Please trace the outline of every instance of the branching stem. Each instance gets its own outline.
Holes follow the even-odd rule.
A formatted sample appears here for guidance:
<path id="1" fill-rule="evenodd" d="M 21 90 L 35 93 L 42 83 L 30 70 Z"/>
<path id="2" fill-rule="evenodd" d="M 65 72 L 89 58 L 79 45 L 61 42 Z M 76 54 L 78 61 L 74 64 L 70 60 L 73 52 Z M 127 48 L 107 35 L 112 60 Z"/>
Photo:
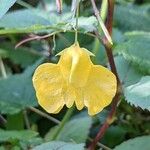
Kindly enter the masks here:
<path id="1" fill-rule="evenodd" d="M 96 0 L 91 0 L 92 5 L 94 12 L 95 15 L 98 21 L 98 22 L 102 29 L 106 38 L 107 38 L 107 40 L 112 46 L 113 44 L 113 43 L 110 35 L 106 27 L 105 28 L 105 24 L 104 24 L 99 12 L 99 11 L 96 6 L 95 1 Z"/>
<path id="2" fill-rule="evenodd" d="M 93 140 L 91 144 L 88 148 L 90 150 L 94 150 L 98 141 L 102 138 L 110 124 L 114 121 L 114 114 L 115 116 L 117 106 L 121 96 L 122 90 L 121 85 L 117 71 L 115 64 L 113 55 L 112 50 L 112 46 L 108 40 L 109 39 L 105 36 L 104 38 L 101 38 L 98 32 L 96 32 L 96 35 L 100 42 L 104 45 L 108 59 L 112 72 L 115 74 L 117 81 L 117 91 L 112 103 L 111 110 L 109 113 L 108 118 L 107 116 L 106 120 L 100 129 L 94 140 Z M 113 20 L 114 4 L 114 0 L 108 0 L 108 8 L 107 19 L 106 26 L 107 30 L 109 33 L 109 35 L 112 35 L 112 28 Z M 99 13 L 94 0 L 91 0 L 93 8 L 95 15 L 99 15 Z M 97 18 L 98 20 L 98 17 Z"/>
<path id="3" fill-rule="evenodd" d="M 40 110 L 36 108 L 30 106 L 29 108 L 28 106 L 28 109 L 36 113 L 41 116 L 46 118 L 51 121 L 52 121 L 57 124 L 61 123 L 60 122 L 60 121 L 51 116 L 44 112 L 43 112 Z"/>

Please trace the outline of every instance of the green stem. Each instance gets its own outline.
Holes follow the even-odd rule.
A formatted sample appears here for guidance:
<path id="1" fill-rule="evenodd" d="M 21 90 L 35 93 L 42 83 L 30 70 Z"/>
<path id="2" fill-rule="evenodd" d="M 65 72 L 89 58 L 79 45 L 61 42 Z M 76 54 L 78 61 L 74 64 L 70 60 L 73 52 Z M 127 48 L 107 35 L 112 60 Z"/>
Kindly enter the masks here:
<path id="1" fill-rule="evenodd" d="M 78 41 L 78 24 L 79 10 L 79 0 L 77 0 L 76 9 L 76 21 L 75 34 L 75 43 L 79 42 Z"/>
<path id="2" fill-rule="evenodd" d="M 101 9 L 100 11 L 102 12 L 100 14 L 103 21 L 104 23 L 105 21 L 107 16 L 108 6 L 108 1 L 106 0 L 102 0 Z"/>
<path id="3" fill-rule="evenodd" d="M 27 110 L 25 110 L 23 111 L 24 121 L 27 129 L 31 129 L 30 126 L 30 122 L 28 117 Z"/>
<path id="4" fill-rule="evenodd" d="M 2 76 L 3 78 L 7 78 L 7 75 L 5 67 L 1 57 L 0 58 L 0 70 L 2 74 Z M 6 124 L 7 122 L 7 121 L 0 113 L 0 124 Z"/>
<path id="5" fill-rule="evenodd" d="M 113 43 L 110 35 L 109 34 L 109 33 L 106 27 L 105 26 L 104 22 L 103 24 L 103 19 L 101 17 L 98 9 L 97 8 L 96 3 L 95 5 L 95 0 L 91 0 L 91 1 L 94 11 L 96 17 L 100 26 L 101 27 L 104 34 L 110 44 L 113 45 Z"/>
<path id="6" fill-rule="evenodd" d="M 104 22 L 105 22 L 107 14 L 108 6 L 108 1 L 106 0 L 102 0 L 101 8 L 100 12 L 102 12 L 100 14 L 103 21 Z M 93 52 L 95 55 L 96 57 L 96 54 L 97 54 L 99 50 L 100 44 L 99 40 L 96 38 L 95 39 L 94 45 Z M 102 29 L 100 26 L 99 28 L 99 32 L 101 35 L 102 31 Z M 93 61 L 95 62 L 96 60 L 96 58 L 95 56 Z"/>
<path id="7" fill-rule="evenodd" d="M 52 140 L 56 140 L 59 134 L 65 125 L 66 123 L 70 118 L 71 117 L 75 107 L 74 106 L 69 109 L 67 111 L 63 119 L 60 124 L 59 124 L 57 129 L 53 136 Z"/>

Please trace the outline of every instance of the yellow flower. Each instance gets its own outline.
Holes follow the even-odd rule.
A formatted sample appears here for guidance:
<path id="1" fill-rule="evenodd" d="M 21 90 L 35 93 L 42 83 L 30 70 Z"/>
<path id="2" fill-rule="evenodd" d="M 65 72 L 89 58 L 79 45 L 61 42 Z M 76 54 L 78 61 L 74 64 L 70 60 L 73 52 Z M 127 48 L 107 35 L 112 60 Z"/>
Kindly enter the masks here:
<path id="1" fill-rule="evenodd" d="M 93 54 L 84 48 L 80 48 L 79 44 L 73 44 L 73 45 L 65 49 L 59 53 L 60 57 L 59 62 L 56 64 L 49 63 L 45 63 L 39 66 L 36 70 L 33 76 L 33 84 L 36 91 L 36 95 L 39 103 L 47 112 L 56 114 L 62 109 L 65 104 L 69 109 L 75 103 L 78 110 L 81 110 L 85 105 L 88 109 L 89 115 L 94 115 L 101 111 L 105 107 L 111 103 L 112 99 L 115 95 L 116 91 L 116 78 L 114 74 L 110 71 L 104 67 L 99 65 L 94 65 L 90 59 L 90 56 L 93 56 Z"/>

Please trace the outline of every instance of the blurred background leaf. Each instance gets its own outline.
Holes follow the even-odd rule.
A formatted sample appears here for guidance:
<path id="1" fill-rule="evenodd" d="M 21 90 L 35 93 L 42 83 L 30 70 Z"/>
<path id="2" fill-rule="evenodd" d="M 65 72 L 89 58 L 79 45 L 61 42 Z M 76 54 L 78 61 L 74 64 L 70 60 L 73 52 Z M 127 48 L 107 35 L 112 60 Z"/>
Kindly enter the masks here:
<path id="1" fill-rule="evenodd" d="M 43 60 L 44 59 L 40 59 L 39 61 L 34 64 L 34 65 L 27 68 L 22 74 L 18 74 L 12 75 L 8 77 L 5 79 L 0 79 L 0 97 L 0 101 L 4 101 L 4 103 L 7 103 L 13 105 L 19 109 L 21 110 L 29 106 L 37 106 L 37 103 L 33 87 L 32 82 L 32 74 L 35 69 Z"/>
<path id="2" fill-rule="evenodd" d="M 49 142 L 41 145 L 34 148 L 33 150 L 52 150 L 56 149 L 63 150 L 84 150 L 84 144 L 80 144 L 68 143 L 56 141 L 51 141 L 53 142 Z"/>
<path id="3" fill-rule="evenodd" d="M 67 123 L 66 124 L 62 130 L 61 131 L 57 138 L 57 140 L 66 142 L 70 142 L 72 141 L 76 143 L 84 143 L 86 140 L 89 133 L 90 125 L 91 127 L 92 122 L 90 117 L 82 117 L 78 118 L 75 118 L 71 120 Z M 52 139 L 53 135 L 53 134 L 57 128 L 57 125 L 56 127 L 51 129 L 50 132 L 47 133 L 46 137 L 46 141 L 50 141 Z"/>
<path id="4" fill-rule="evenodd" d="M 127 3 L 125 4 L 121 5 L 116 5 L 115 10 L 114 19 L 115 25 L 121 29 L 123 31 L 139 30 L 140 31 L 149 31 L 150 17 L 150 4 L 140 5 L 141 6 L 130 4 L 132 3 Z"/>
<path id="5" fill-rule="evenodd" d="M 150 33 L 146 32 L 130 32 L 125 34 L 126 39 L 122 44 L 118 44 L 116 47 L 116 50 L 118 50 L 118 53 L 123 55 L 125 59 L 132 62 L 132 64 L 136 66 L 139 71 L 144 72 L 146 74 L 150 74 L 150 57 L 149 53 L 150 47 Z"/>
<path id="6" fill-rule="evenodd" d="M 113 149 L 116 150 L 133 150 L 134 149 L 139 150 L 143 149 L 144 150 L 148 150 L 150 147 L 149 139 L 150 141 L 150 136 L 141 136 L 143 137 L 138 137 L 133 139 L 127 140 L 129 141 L 124 142 L 118 146 Z"/>
<path id="7" fill-rule="evenodd" d="M 137 107 L 141 107 L 142 109 L 146 109 L 150 111 L 150 76 L 144 76 L 146 77 L 142 77 L 140 81 L 137 83 L 133 85 L 129 86 L 125 89 L 125 95 L 126 99 L 130 104 L 135 106 Z"/>
<path id="8" fill-rule="evenodd" d="M 0 8 L 0 20 L 3 16 L 9 9 L 16 1 L 17 0 L 10 0 L 4 1 L 6 0 L 0 0 L 0 5 L 1 3 Z"/>
<path id="9" fill-rule="evenodd" d="M 110 107 L 105 108 L 102 112 L 91 118 L 87 116 L 87 111 L 75 111 L 71 119 L 66 124 L 58 136 L 57 141 L 51 141 L 53 135 L 64 115 L 67 109 L 65 108 L 57 115 L 47 114 L 42 108 L 38 106 L 34 90 L 32 84 L 32 75 L 36 67 L 43 62 L 51 62 L 56 63 L 60 59 L 54 55 L 74 43 L 74 34 L 75 20 L 71 11 L 71 1 L 67 0 L 63 0 L 63 7 L 62 14 L 58 14 L 55 1 L 43 0 L 39 1 L 29 0 L 7 1 L 0 0 L 3 5 L 0 5 L 0 56 L 1 62 L 0 77 L 0 112 L 7 121 L 4 125 L 0 123 L 0 137 L 3 141 L 0 142 L 0 150 L 10 149 L 15 150 L 39 149 L 61 148 L 63 150 L 72 149 L 83 150 L 85 145 L 90 143 L 104 122 L 110 110 Z M 122 144 L 116 147 L 125 150 L 132 149 L 131 144 L 135 145 L 135 149 L 140 148 L 140 144 L 144 143 L 143 150 L 146 148 L 150 149 L 150 146 L 144 142 L 150 139 L 143 135 L 150 135 L 149 101 L 150 99 L 149 95 L 150 87 L 149 83 L 150 67 L 150 32 L 149 28 L 150 20 L 150 5 L 148 0 L 116 0 L 115 7 L 113 33 L 112 37 L 114 45 L 113 53 L 117 70 L 123 86 L 124 94 L 120 99 L 121 103 L 118 105 L 117 112 L 113 123 L 109 128 L 103 138 L 100 142 L 108 147 L 113 149 L 117 145 Z M 90 1 L 81 1 L 80 6 L 79 29 L 79 42 L 81 46 L 87 48 L 97 56 L 91 59 L 96 64 L 102 64 L 105 68 L 109 66 L 107 57 L 103 46 L 95 37 L 93 32 L 97 27 L 97 22 L 94 16 Z M 52 35 L 46 38 L 29 41 L 15 50 L 15 45 L 24 39 L 37 36 L 36 33 L 40 36 L 50 34 Z M 102 4 L 97 0 L 95 1 L 99 9 Z M 3 77 L 5 71 L 7 78 Z M 133 143 L 129 144 L 133 138 Z M 52 118 L 56 121 L 49 119 L 47 118 Z M 138 138 L 138 136 L 144 136 Z"/>

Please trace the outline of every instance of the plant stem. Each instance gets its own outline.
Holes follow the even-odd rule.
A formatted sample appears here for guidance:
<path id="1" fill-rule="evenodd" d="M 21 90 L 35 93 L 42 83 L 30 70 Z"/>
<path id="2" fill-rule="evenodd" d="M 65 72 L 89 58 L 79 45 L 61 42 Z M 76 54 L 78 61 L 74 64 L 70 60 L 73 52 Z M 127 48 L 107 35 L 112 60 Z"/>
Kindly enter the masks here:
<path id="1" fill-rule="evenodd" d="M 7 78 L 7 76 L 4 64 L 1 57 L 0 58 L 0 68 L 2 75 L 3 78 Z M 0 123 L 2 124 L 6 124 L 7 122 L 7 121 L 0 113 Z"/>
<path id="2" fill-rule="evenodd" d="M 106 27 L 110 35 L 112 35 L 113 19 L 114 7 L 115 0 L 108 0 L 108 11 L 107 18 Z"/>
<path id="3" fill-rule="evenodd" d="M 102 148 L 106 150 L 112 150 L 112 149 L 103 144 L 99 142 L 98 141 L 97 145 Z M 93 141 L 93 139 L 89 138 L 88 139 L 89 141 Z"/>
<path id="4" fill-rule="evenodd" d="M 7 122 L 7 121 L 0 113 L 0 124 L 6 124 Z"/>
<path id="5" fill-rule="evenodd" d="M 56 140 L 60 132 L 66 123 L 70 118 L 71 117 L 75 107 L 73 106 L 69 109 L 68 109 L 63 119 L 59 125 L 58 128 L 54 134 L 52 140 Z"/>
<path id="6" fill-rule="evenodd" d="M 1 57 L 0 58 L 0 67 L 3 78 L 7 78 L 7 76 L 4 64 Z"/>
<path id="7" fill-rule="evenodd" d="M 39 35 L 34 35 L 31 37 L 27 37 L 29 38 L 24 39 L 18 43 L 16 44 L 15 48 L 17 48 L 23 44 L 30 41 L 35 40 L 39 40 L 43 39 L 48 38 L 53 35 L 54 36 L 58 33 L 60 32 L 58 31 L 54 32 L 52 32 L 52 33 L 41 36 Z"/>
<path id="8" fill-rule="evenodd" d="M 109 33 L 106 27 L 105 28 L 105 24 L 104 24 L 99 12 L 99 11 L 96 6 L 95 1 L 96 0 L 91 0 L 92 5 L 94 12 L 95 15 L 97 19 L 99 24 L 101 27 L 103 31 L 105 36 L 110 44 L 112 45 L 113 43 L 110 35 L 109 34 Z"/>
<path id="9" fill-rule="evenodd" d="M 100 12 L 102 20 L 105 22 L 105 20 L 107 16 L 108 5 L 108 1 L 106 0 L 102 0 L 101 8 L 101 12 L 100 10 L 101 14 Z"/>
<path id="10" fill-rule="evenodd" d="M 102 0 L 101 9 L 101 17 L 103 21 L 104 22 L 105 22 L 107 15 L 108 5 L 108 1 L 106 0 Z M 100 43 L 98 39 L 96 38 L 94 42 L 94 45 L 93 52 L 95 55 L 96 56 L 96 55 L 98 52 L 100 45 Z M 99 32 L 101 35 L 102 31 L 102 29 L 100 26 L 99 28 Z M 96 61 L 96 57 L 95 57 L 93 59 L 94 63 Z"/>
<path id="11" fill-rule="evenodd" d="M 23 112 L 25 124 L 27 129 L 30 129 L 30 124 L 27 112 L 27 110 L 24 110 Z"/>
<path id="12" fill-rule="evenodd" d="M 108 40 L 107 36 L 101 39 L 101 38 L 98 32 L 96 32 L 96 34 L 100 42 L 104 45 L 107 55 L 112 72 L 115 74 L 117 81 L 117 91 L 112 103 L 111 110 L 109 113 L 108 118 L 107 116 L 106 120 L 100 129 L 98 133 L 95 138 L 91 144 L 88 148 L 90 150 L 94 150 L 98 141 L 102 138 L 110 124 L 114 121 L 114 116 L 116 112 L 117 105 L 120 99 L 122 91 L 121 85 L 117 71 L 115 64 L 113 55 L 112 50 L 112 46 Z M 113 20 L 114 4 L 114 0 L 108 0 L 108 11 L 107 18 L 106 27 L 109 33 L 109 35 L 112 35 L 112 24 Z M 99 14 L 97 12 L 97 8 L 94 0 L 90 0 L 92 1 L 93 9 L 95 13 L 95 14 Z M 98 17 L 97 18 L 98 20 Z"/>
<path id="13" fill-rule="evenodd" d="M 62 11 L 62 0 L 56 0 L 56 4 L 58 13 L 60 13 L 61 15 Z"/>
<path id="14" fill-rule="evenodd" d="M 78 41 L 78 24 L 79 10 L 79 0 L 77 0 L 76 4 L 77 2 L 76 7 L 76 20 L 75 33 L 75 43 L 79 42 Z"/>
<path id="15" fill-rule="evenodd" d="M 53 117 L 52 117 L 49 115 L 41 111 L 40 110 L 30 106 L 29 109 L 30 110 L 36 113 L 41 116 L 46 118 L 51 121 L 56 122 L 54 123 L 59 124 L 60 122 L 60 121 L 56 119 Z"/>

